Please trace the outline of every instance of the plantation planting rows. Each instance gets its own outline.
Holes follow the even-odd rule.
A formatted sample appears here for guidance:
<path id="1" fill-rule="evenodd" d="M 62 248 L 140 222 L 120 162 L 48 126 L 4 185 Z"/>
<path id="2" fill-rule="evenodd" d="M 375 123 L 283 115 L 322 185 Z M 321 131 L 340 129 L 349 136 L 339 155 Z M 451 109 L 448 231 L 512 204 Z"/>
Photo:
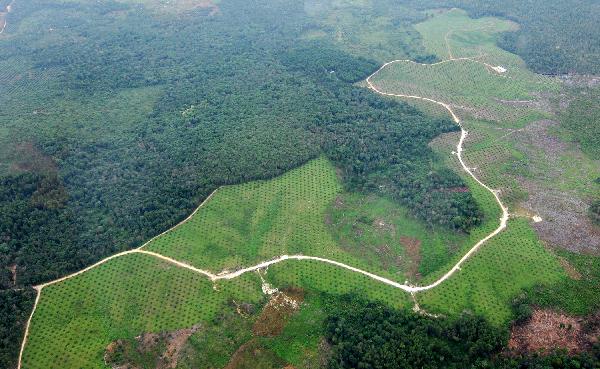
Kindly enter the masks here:
<path id="1" fill-rule="evenodd" d="M 404 260 L 392 266 L 375 252 L 368 258 L 341 242 L 328 226 L 331 207 L 345 197 L 343 187 L 331 161 L 323 156 L 273 179 L 221 187 L 207 198 L 187 219 L 136 249 L 112 256 L 80 272 L 36 287 L 38 294 L 21 349 L 18 368 L 58 367 L 65 368 L 102 368 L 104 350 L 109 343 L 121 337 L 132 337 L 140 333 L 173 330 L 213 319 L 221 307 L 233 301 L 258 303 L 263 297 L 257 287 L 266 281 L 273 286 L 293 286 L 336 294 L 351 292 L 398 307 L 411 307 L 411 292 L 425 311 L 452 315 L 467 310 L 486 316 L 495 324 L 505 323 L 510 317 L 509 301 L 521 291 L 541 283 L 556 283 L 566 276 L 556 257 L 544 248 L 525 217 L 509 216 L 509 211 L 524 197 L 517 181 L 505 172 L 521 154 L 503 139 L 516 134 L 531 119 L 548 116 L 549 112 L 535 104 L 514 105 L 514 101 L 531 101 L 543 92 L 556 92 L 557 82 L 521 70 L 522 65 L 511 55 L 493 48 L 491 35 L 511 26 L 483 18 L 471 27 L 463 15 L 448 12 L 423 23 L 420 32 L 428 32 L 430 22 L 464 22 L 457 29 L 433 34 L 424 33 L 425 46 L 442 58 L 447 54 L 451 58 L 428 66 L 401 59 L 387 63 L 367 78 L 366 83 L 373 92 L 392 98 L 417 102 L 418 107 L 431 105 L 449 115 L 461 129 L 460 136 L 450 133 L 459 143 L 432 144 L 438 153 L 464 180 L 484 214 L 482 223 L 456 241 L 456 248 L 436 267 L 417 277 L 408 272 L 411 256 L 400 247 L 390 249 L 390 260 Z M 421 246 L 424 253 L 430 252 L 438 240 L 433 239 Z M 368 219 L 367 225 L 387 224 L 379 219 Z M 485 37 L 464 36 L 471 32 L 481 32 Z M 497 69 L 499 60 L 507 68 Z M 344 213 L 342 203 L 337 211 Z"/>

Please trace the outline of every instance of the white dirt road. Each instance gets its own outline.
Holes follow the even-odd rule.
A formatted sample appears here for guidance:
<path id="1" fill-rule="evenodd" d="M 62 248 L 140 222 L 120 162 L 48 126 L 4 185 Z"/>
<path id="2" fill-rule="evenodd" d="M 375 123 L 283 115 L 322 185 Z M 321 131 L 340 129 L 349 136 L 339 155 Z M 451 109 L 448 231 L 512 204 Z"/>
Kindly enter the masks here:
<path id="1" fill-rule="evenodd" d="M 507 207 L 502 203 L 497 190 L 492 189 L 477 178 L 465 163 L 462 156 L 464 141 L 468 134 L 462 125 L 460 120 L 449 104 L 426 97 L 393 93 L 382 91 L 370 80 L 385 68 L 394 63 L 413 63 L 428 66 L 449 62 L 468 61 L 479 63 L 490 69 L 495 70 L 493 66 L 470 58 L 454 58 L 431 64 L 423 64 L 408 60 L 395 60 L 384 64 L 366 79 L 369 88 L 376 93 L 384 96 L 423 100 L 440 106 L 446 109 L 454 121 L 461 129 L 461 136 L 456 147 L 456 154 L 463 170 L 479 184 L 493 195 L 502 211 L 499 226 L 492 232 L 480 240 L 446 273 L 436 281 L 426 286 L 414 286 L 400 283 L 355 267 L 333 260 L 314 256 L 298 255 L 282 255 L 249 267 L 233 271 L 226 271 L 216 274 L 203 270 L 161 254 L 142 249 L 152 241 L 178 227 L 189 220 L 214 194 L 218 189 L 211 193 L 190 216 L 170 229 L 154 237 L 138 248 L 113 255 L 75 273 L 63 277 L 34 287 L 37 293 L 33 309 L 26 325 L 24 336 L 20 350 L 17 369 L 21 369 L 22 357 L 29 333 L 30 324 L 40 299 L 43 288 L 73 278 L 113 259 L 130 254 L 139 253 L 155 257 L 175 265 L 203 275 L 213 281 L 234 279 L 245 273 L 261 270 L 277 263 L 290 260 L 306 260 L 327 263 L 365 276 L 395 288 L 398 288 L 409 293 L 415 293 L 435 288 L 461 269 L 461 265 L 471 257 L 483 244 L 506 228 L 509 215 Z"/>

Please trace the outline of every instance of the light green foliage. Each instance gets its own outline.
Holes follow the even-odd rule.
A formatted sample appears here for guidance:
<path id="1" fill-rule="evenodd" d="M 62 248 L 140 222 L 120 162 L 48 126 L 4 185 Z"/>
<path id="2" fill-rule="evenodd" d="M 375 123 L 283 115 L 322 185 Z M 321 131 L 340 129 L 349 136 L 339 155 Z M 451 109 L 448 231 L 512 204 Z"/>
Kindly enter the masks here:
<path id="1" fill-rule="evenodd" d="M 555 257 L 542 246 L 536 235 L 526 221 L 522 219 L 510 220 L 507 229 L 487 243 L 467 262 L 461 267 L 461 271 L 444 283 L 441 288 L 436 288 L 419 294 L 418 300 L 422 307 L 431 312 L 438 312 L 449 315 L 455 315 L 467 310 L 486 317 L 496 324 L 505 324 L 511 317 L 510 302 L 522 289 L 530 288 L 539 283 L 553 283 L 564 277 L 564 272 Z"/>
<path id="2" fill-rule="evenodd" d="M 510 21 L 492 17 L 486 17 L 475 19 L 469 18 L 463 10 L 457 9 L 450 10 L 435 10 L 427 11 L 429 19 L 414 26 L 423 38 L 423 43 L 427 50 L 442 59 L 466 57 L 488 57 L 490 53 L 503 55 L 516 63 L 519 58 L 496 47 L 496 38 L 498 33 L 515 30 L 518 26 Z"/>
<path id="3" fill-rule="evenodd" d="M 539 117 L 544 117 L 543 112 L 532 108 L 522 101 L 532 101 L 534 93 L 556 91 L 555 85 L 550 81 L 546 87 L 523 80 L 518 77 L 510 78 L 510 73 L 499 75 L 483 65 L 472 60 L 460 60 L 431 65 L 421 65 L 409 62 L 397 62 L 384 69 L 371 80 L 382 91 L 395 91 L 400 94 L 412 96 L 421 96 L 452 104 L 461 115 L 498 122 L 518 124 L 522 123 L 521 119 L 535 113 Z"/>
<path id="4" fill-rule="evenodd" d="M 298 254 L 323 257 L 339 261 L 393 278 L 398 277 L 382 267 L 381 262 L 371 263 L 340 248 L 333 238 L 325 221 L 327 208 L 343 190 L 332 164 L 323 157 L 271 180 L 250 182 L 240 185 L 222 187 L 214 195 L 189 221 L 148 245 L 148 249 L 217 273 L 222 271 L 251 266 L 284 254 Z M 402 276 L 395 279 L 403 280 Z"/>
<path id="5" fill-rule="evenodd" d="M 404 283 L 409 265 L 392 261 L 410 258 L 399 237 L 404 236 L 420 240 L 419 285 L 430 284 L 450 269 L 475 243 L 497 228 L 500 210 L 493 196 L 463 172 L 452 151 L 458 135 L 452 134 L 452 145 L 434 145 L 441 159 L 462 175 L 485 215 L 483 223 L 466 234 L 459 235 L 425 227 L 388 199 L 343 193 L 334 166 L 322 157 L 275 179 L 222 187 L 190 220 L 149 244 L 146 248 L 215 273 L 248 266 L 285 254 L 300 254 L 330 258 Z M 23 364 L 23 368 L 102 368 L 103 349 L 115 339 L 187 327 L 200 322 L 211 322 L 213 331 L 205 331 L 190 338 L 190 347 L 210 346 L 216 350 L 207 353 L 206 362 L 223 365 L 235 346 L 247 338 L 246 332 L 218 319 L 220 310 L 233 299 L 257 304 L 261 299 L 258 276 L 252 272 L 232 281 L 219 281 L 214 287 L 205 277 L 138 253 L 113 260 L 70 280 L 45 288 L 33 321 Z M 545 107 L 537 103 L 540 93 L 556 93 L 560 88 L 557 81 L 528 72 L 519 58 L 495 47 L 496 34 L 515 28 L 512 23 L 491 18 L 469 19 L 459 10 L 441 13 L 418 25 L 426 50 L 440 58 L 457 57 L 470 57 L 507 68 L 500 76 L 476 61 L 456 61 L 430 66 L 402 62 L 389 66 L 373 80 L 383 91 L 428 97 L 451 103 L 469 131 L 463 156 L 478 177 L 500 192 L 501 196 L 511 207 L 527 196 L 519 187 L 515 176 L 530 176 L 528 158 L 506 139 L 535 119 L 551 114 Z M 506 230 L 486 243 L 458 272 L 440 286 L 417 295 L 420 305 L 429 312 L 455 315 L 468 309 L 500 325 L 511 318 L 510 302 L 522 289 L 530 290 L 534 300 L 552 306 L 551 297 L 556 289 L 563 291 L 557 304 L 573 312 L 586 312 L 598 299 L 588 293 L 597 281 L 596 258 L 590 264 L 575 256 L 568 257 L 585 277 L 584 282 L 569 280 L 555 255 L 544 248 L 526 219 L 512 217 Z M 326 292 L 335 295 L 353 292 L 395 307 L 410 308 L 410 294 L 347 270 L 317 261 L 289 261 L 272 265 L 263 277 L 275 287 L 295 286 L 307 290 L 307 299 L 301 311 L 292 317 L 281 336 L 256 342 L 291 364 L 299 366 L 308 357 L 314 359 L 324 316 L 321 300 L 310 293 Z M 305 37 L 333 39 L 355 54 L 386 60 L 392 55 L 413 55 L 414 51 L 401 51 L 392 43 L 383 49 L 376 43 L 394 20 L 380 11 L 363 23 L 357 21 L 356 10 L 372 3 L 356 1 L 324 5 L 317 2 L 306 2 L 319 27 L 306 32 Z M 152 103 L 159 87 L 125 90 L 115 97 L 105 97 L 103 104 L 119 104 L 120 99 Z M 382 257 L 376 246 L 389 245 L 390 254 Z M 230 340 L 218 341 L 219 326 Z M 79 111 L 77 104 L 55 108 Z M 149 105 L 140 104 L 140 115 L 148 112 Z M 221 351 L 223 342 L 230 342 L 232 346 Z M 384 50 L 378 55 L 368 55 L 375 49 Z M 199 365 L 190 358 L 184 365 Z M 182 111 L 194 112 L 188 105 Z M 340 198 L 344 206 L 335 205 Z"/>
<path id="6" fill-rule="evenodd" d="M 527 302 L 534 305 L 554 308 L 558 308 L 572 314 L 581 315 L 585 315 L 596 312 L 600 307 L 600 295 L 597 290 L 600 285 L 600 258 L 591 256 L 578 254 L 562 250 L 557 250 L 557 256 L 561 259 L 561 263 L 568 265 L 569 275 L 564 275 L 557 283 L 551 284 L 546 283 L 537 285 L 527 290 Z"/>
<path id="7" fill-rule="evenodd" d="M 106 346 L 115 339 L 136 336 L 143 332 L 170 331 L 191 326 L 197 323 L 210 320 L 232 299 L 254 302 L 259 301 L 261 297 L 256 275 L 247 275 L 236 280 L 219 283 L 219 291 L 213 290 L 212 283 L 203 276 L 142 254 L 132 254 L 115 259 L 72 279 L 45 288 L 33 319 L 23 361 L 23 368 L 57 368 L 104 368 L 102 359 Z"/>
<path id="8" fill-rule="evenodd" d="M 115 339 L 132 337 L 144 332 L 169 331 L 212 320 L 224 305 L 233 300 L 256 303 L 261 298 L 256 274 L 250 273 L 232 281 L 218 281 L 216 291 L 206 277 L 144 255 L 132 254 L 115 259 L 72 279 L 45 288 L 33 321 L 23 368 L 37 368 L 42 362 L 58 368 L 101 367 L 101 360 L 105 347 Z M 334 168 L 325 158 L 319 158 L 276 179 L 221 188 L 191 220 L 149 245 L 149 249 L 217 271 L 242 265 L 246 266 L 286 253 L 303 253 L 309 255 L 320 255 L 385 274 L 378 265 L 370 265 L 338 248 L 325 224 L 325 211 L 341 190 Z M 337 294 L 360 292 L 369 298 L 384 301 L 394 306 L 409 306 L 410 300 L 406 293 L 356 273 L 319 262 L 289 261 L 269 267 L 267 278 L 276 287 L 292 285 L 309 290 Z M 316 334 L 306 342 L 306 328 L 298 320 L 286 334 L 286 341 L 276 341 L 271 344 L 283 358 L 295 362 L 301 360 L 302 347 L 314 349 L 318 338 Z M 211 341 L 215 337 L 209 336 L 197 339 Z M 320 324 L 318 319 L 312 322 L 313 326 Z"/>
<path id="9" fill-rule="evenodd" d="M 225 366 L 237 348 L 252 338 L 252 326 L 257 311 L 254 311 L 254 316 L 247 316 L 238 313 L 233 303 L 223 309 L 211 321 L 204 324 L 201 329 L 190 337 L 178 361 L 177 369 L 214 368 L 220 368 Z M 238 304 L 244 301 L 236 301 Z"/>
<path id="10" fill-rule="evenodd" d="M 311 290 L 326 292 L 337 295 L 349 293 L 357 293 L 369 299 L 382 301 L 394 307 L 410 307 L 410 296 L 406 292 L 389 286 L 358 273 L 353 272 L 328 264 L 316 261 L 302 261 L 276 264 L 268 268 L 267 280 L 274 286 L 296 286 Z"/>
<path id="11" fill-rule="evenodd" d="M 400 94 L 421 96 L 449 103 L 462 120 L 462 124 L 469 133 L 464 145 L 463 158 L 475 175 L 492 188 L 501 190 L 500 196 L 512 212 L 527 195 L 518 178 L 529 178 L 536 174 L 533 170 L 540 161 L 524 154 L 514 139 L 532 122 L 552 114 L 542 96 L 556 94 L 562 88 L 557 80 L 534 74 L 526 70 L 518 57 L 496 47 L 495 38 L 498 32 L 510 30 L 514 25 L 494 18 L 470 19 L 460 10 L 440 12 L 416 27 L 422 34 L 426 47 L 441 58 L 477 57 L 473 60 L 456 60 L 434 65 L 423 65 L 401 62 L 389 66 L 372 80 L 382 91 Z M 454 315 L 466 309 L 485 316 L 497 324 L 502 324 L 511 318 L 510 303 L 513 297 L 521 291 L 539 284 L 551 286 L 567 277 L 554 254 L 545 249 L 526 219 L 516 218 L 510 220 L 507 229 L 483 245 L 473 257 L 461 267 L 461 271 L 440 286 L 416 296 L 420 303 L 428 312 Z M 491 194 L 466 176 L 455 155 L 448 154 L 455 149 L 457 134 L 452 137 L 436 141 L 433 146 L 449 165 L 466 178 L 475 198 L 486 213 L 486 223 L 471 232 L 471 246 L 498 226 L 499 210 Z M 432 282 L 450 268 L 469 248 L 465 247 L 443 267 L 426 278 L 421 283 Z M 492 70 L 492 66 L 501 66 L 507 70 L 499 74 Z M 592 300 L 580 300 L 581 304 L 589 306 Z M 422 107 L 426 103 L 418 102 L 417 106 Z M 581 174 L 572 180 L 581 180 Z M 490 64 L 486 66 L 478 61 Z"/>
<path id="12" fill-rule="evenodd" d="M 287 323 L 283 331 L 280 335 L 273 338 L 262 338 L 263 344 L 268 347 L 280 357 L 296 367 L 303 368 L 317 368 L 320 358 L 318 350 L 319 344 L 322 339 L 323 324 L 327 316 L 324 307 L 324 300 L 328 295 L 311 292 L 309 291 L 305 296 L 304 302 L 301 305 L 300 310 L 293 315 Z"/>

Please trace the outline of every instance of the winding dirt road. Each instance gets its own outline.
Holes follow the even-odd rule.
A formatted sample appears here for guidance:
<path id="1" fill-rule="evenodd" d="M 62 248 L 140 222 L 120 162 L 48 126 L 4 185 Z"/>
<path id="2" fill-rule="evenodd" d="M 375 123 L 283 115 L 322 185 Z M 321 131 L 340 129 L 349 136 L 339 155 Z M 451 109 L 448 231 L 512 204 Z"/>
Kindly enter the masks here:
<path id="1" fill-rule="evenodd" d="M 463 170 L 479 184 L 493 195 L 502 211 L 499 225 L 495 230 L 479 241 L 445 274 L 433 283 L 425 286 L 415 286 L 399 283 L 389 279 L 337 261 L 314 256 L 298 255 L 283 255 L 260 263 L 256 265 L 230 272 L 226 271 L 216 274 L 200 269 L 181 261 L 176 260 L 158 253 L 142 249 L 149 243 L 183 224 L 193 217 L 204 204 L 211 199 L 218 189 L 212 193 L 184 220 L 173 227 L 154 237 L 138 248 L 113 255 L 75 273 L 63 277 L 34 287 L 37 292 L 35 303 L 26 325 L 24 336 L 20 350 L 17 369 L 21 369 L 22 357 L 26 344 L 32 318 L 38 305 L 43 288 L 75 277 L 111 260 L 123 256 L 136 253 L 149 255 L 205 276 L 212 281 L 234 279 L 246 273 L 260 270 L 281 262 L 291 260 L 306 260 L 323 262 L 364 275 L 370 278 L 395 288 L 398 288 L 411 294 L 435 288 L 461 269 L 461 265 L 473 255 L 483 244 L 506 228 L 509 216 L 507 207 L 502 203 L 497 190 L 492 189 L 477 178 L 465 163 L 462 156 L 464 141 L 468 134 L 461 123 L 461 121 L 449 104 L 426 97 L 385 92 L 376 87 L 371 80 L 376 75 L 382 70 L 392 64 L 401 62 L 418 64 L 428 66 L 450 62 L 467 61 L 476 62 L 499 73 L 504 73 L 489 64 L 470 58 L 453 58 L 432 64 L 423 64 L 408 60 L 395 60 L 384 64 L 366 79 L 369 88 L 376 93 L 385 96 L 401 98 L 416 99 L 436 104 L 446 109 L 454 121 L 461 129 L 461 136 L 456 147 L 456 154 Z"/>

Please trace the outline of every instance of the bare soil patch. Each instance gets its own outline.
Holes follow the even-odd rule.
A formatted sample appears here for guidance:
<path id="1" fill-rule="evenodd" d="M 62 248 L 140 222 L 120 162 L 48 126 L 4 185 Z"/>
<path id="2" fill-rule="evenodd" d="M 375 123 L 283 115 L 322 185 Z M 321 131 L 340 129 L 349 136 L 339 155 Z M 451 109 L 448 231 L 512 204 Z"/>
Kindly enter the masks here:
<path id="1" fill-rule="evenodd" d="M 421 260 L 420 247 L 421 249 L 421 241 L 418 239 L 405 236 L 401 236 L 400 241 L 405 248 L 408 259 L 407 272 L 409 276 L 418 279 L 421 277 L 418 271 Z"/>
<path id="2" fill-rule="evenodd" d="M 557 96 L 555 94 L 551 94 L 533 93 L 533 99 L 525 100 L 506 100 L 495 98 L 494 100 L 500 104 L 513 107 L 517 109 L 522 108 L 533 109 L 546 112 L 551 112 L 555 111 L 555 104 L 551 100 Z"/>
<path id="3" fill-rule="evenodd" d="M 145 0 L 144 5 L 155 12 L 155 15 L 171 14 L 180 15 L 187 13 L 193 16 L 206 16 L 210 17 L 219 14 L 220 10 L 217 4 L 210 0 L 173 0 L 166 2 L 159 0 Z M 112 13 L 111 16 L 119 16 L 119 13 Z M 124 2 L 128 2 L 133 0 L 119 0 Z"/>
<path id="4" fill-rule="evenodd" d="M 582 87 L 592 88 L 600 85 L 600 76 L 586 75 L 569 74 L 569 75 L 560 76 L 560 78 L 567 86 Z"/>
<path id="5" fill-rule="evenodd" d="M 587 252 L 595 254 L 600 254 L 600 229 L 591 223 L 586 212 L 589 204 L 572 194 L 550 189 L 525 181 L 524 182 L 529 194 L 529 199 L 522 205 L 540 215 L 543 221 L 532 225 L 542 240 L 546 241 L 550 246 L 558 246 L 576 252 Z"/>
<path id="6" fill-rule="evenodd" d="M 374 250 L 378 257 L 381 263 L 381 265 L 384 269 L 388 269 L 391 265 L 395 265 L 395 266 L 400 268 L 404 266 L 404 262 L 403 258 L 399 255 L 397 255 L 395 251 L 387 244 L 380 245 L 374 246 Z"/>
<path id="7" fill-rule="evenodd" d="M 120 339 L 109 344 L 106 349 L 104 359 L 106 364 L 110 366 L 114 369 L 141 369 L 145 367 L 143 363 L 138 362 L 140 357 L 155 362 L 155 369 L 175 369 L 179 358 L 186 343 L 190 336 L 198 331 L 202 326 L 198 324 L 190 328 L 183 329 L 170 332 L 156 333 L 145 333 L 137 337 L 133 340 L 126 340 Z"/>
<path id="8" fill-rule="evenodd" d="M 379 217 L 377 217 L 373 222 L 373 227 L 377 230 L 383 232 L 390 233 L 391 235 L 395 235 L 396 231 L 395 226 L 390 222 L 389 222 L 383 218 Z"/>
<path id="9" fill-rule="evenodd" d="M 471 107 L 473 106 L 460 105 L 451 103 L 450 105 L 453 110 L 458 114 L 472 117 L 473 119 L 482 120 L 487 120 L 501 122 L 502 118 L 499 114 L 495 114 L 492 109 L 489 110 L 481 108 Z"/>
<path id="10" fill-rule="evenodd" d="M 599 317 L 595 316 L 588 319 L 566 315 L 562 313 L 550 310 L 536 309 L 533 313 L 531 318 L 527 323 L 513 327 L 508 347 L 514 352 L 524 353 L 539 352 L 546 352 L 557 349 L 565 349 L 571 354 L 583 351 L 589 349 L 598 338 L 598 333 L 600 333 Z"/>
<path id="11" fill-rule="evenodd" d="M 208 10 L 208 16 L 213 16 L 217 14 L 220 10 L 218 6 L 209 0 L 179 0 L 178 2 L 183 9 L 187 10 L 200 9 L 204 9 Z"/>
<path id="12" fill-rule="evenodd" d="M 304 299 L 304 290 L 297 288 L 288 288 L 274 294 L 265 306 L 253 326 L 253 332 L 255 336 L 272 337 L 278 336 L 282 332 L 290 317 L 300 309 L 300 306 Z"/>
<path id="13" fill-rule="evenodd" d="M 345 204 L 343 200 L 342 196 L 337 196 L 334 202 L 334 208 L 337 209 L 341 209 L 345 207 Z"/>

